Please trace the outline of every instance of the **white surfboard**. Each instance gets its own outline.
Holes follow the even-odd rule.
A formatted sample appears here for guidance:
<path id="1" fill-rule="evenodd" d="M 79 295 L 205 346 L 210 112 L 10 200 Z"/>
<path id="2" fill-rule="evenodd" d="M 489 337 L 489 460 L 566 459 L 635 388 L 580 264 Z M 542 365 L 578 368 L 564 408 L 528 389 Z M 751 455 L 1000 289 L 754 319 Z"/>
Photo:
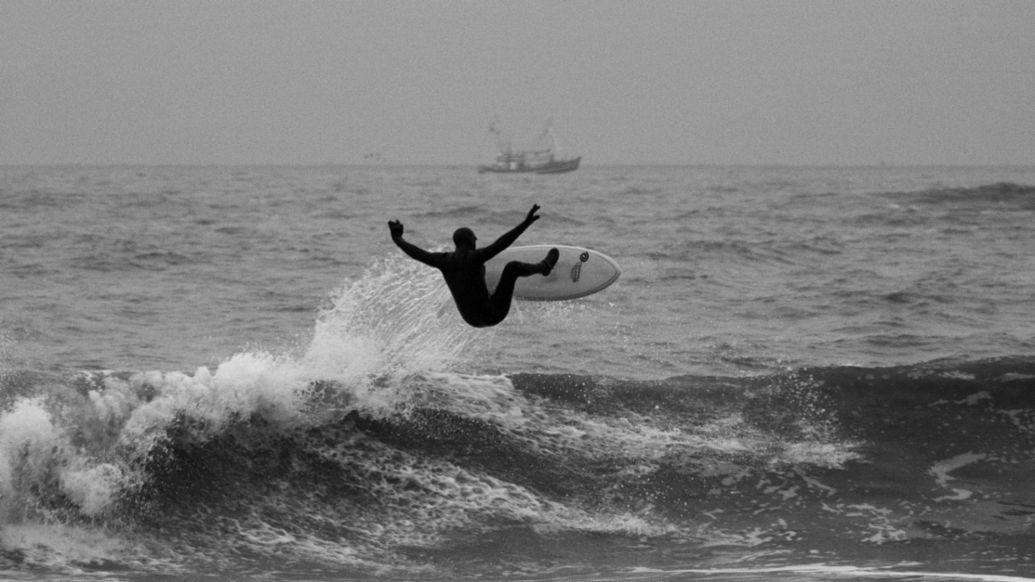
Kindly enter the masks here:
<path id="1" fill-rule="evenodd" d="M 543 260 L 550 248 L 557 248 L 560 254 L 558 262 L 549 276 L 534 275 L 518 278 L 514 294 L 515 299 L 546 301 L 556 301 L 580 298 L 600 291 L 611 285 L 619 278 L 621 271 L 617 263 L 605 254 L 590 249 L 564 245 L 511 246 L 486 263 L 486 282 L 491 293 L 495 288 L 506 262 L 515 261 L 537 263 Z"/>

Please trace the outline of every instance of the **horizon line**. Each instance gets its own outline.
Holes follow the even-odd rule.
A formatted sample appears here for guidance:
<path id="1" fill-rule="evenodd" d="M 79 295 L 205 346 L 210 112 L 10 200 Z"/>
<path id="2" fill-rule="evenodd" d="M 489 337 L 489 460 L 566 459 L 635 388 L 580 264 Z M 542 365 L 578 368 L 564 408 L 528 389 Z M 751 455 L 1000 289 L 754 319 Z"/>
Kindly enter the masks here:
<path id="1" fill-rule="evenodd" d="M 196 162 L 14 162 L 0 164 L 0 168 L 35 167 L 103 168 L 134 167 L 199 168 L 272 167 L 323 168 L 330 167 L 375 168 L 477 168 L 477 163 L 427 163 L 413 162 L 409 163 L 369 162 L 214 162 L 210 163 Z M 629 168 L 633 167 L 650 168 L 736 167 L 771 168 L 977 168 L 1035 168 L 1035 162 L 1027 164 L 1006 162 L 986 163 L 902 163 L 880 162 L 827 163 L 751 162 L 715 162 L 677 163 L 615 162 L 583 164 L 580 168 Z"/>

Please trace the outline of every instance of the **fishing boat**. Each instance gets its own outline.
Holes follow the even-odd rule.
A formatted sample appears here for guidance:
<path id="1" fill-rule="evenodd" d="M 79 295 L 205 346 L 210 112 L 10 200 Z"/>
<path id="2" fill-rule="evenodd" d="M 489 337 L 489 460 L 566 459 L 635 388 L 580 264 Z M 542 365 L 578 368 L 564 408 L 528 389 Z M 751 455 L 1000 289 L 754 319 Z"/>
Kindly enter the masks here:
<path id="1" fill-rule="evenodd" d="M 542 149 L 513 150 L 509 143 L 504 144 L 498 140 L 499 151 L 493 164 L 489 165 L 480 165 L 478 169 L 479 173 L 519 173 L 556 174 L 570 172 L 578 169 L 582 157 L 561 157 L 557 155 L 557 141 L 549 124 L 540 137 L 539 142 L 549 139 L 549 146 Z M 490 131 L 499 137 L 499 133 L 494 123 L 490 125 Z"/>
<path id="2" fill-rule="evenodd" d="M 538 150 L 512 151 L 508 149 L 498 154 L 494 163 L 490 165 L 481 165 L 478 169 L 479 173 L 521 173 L 554 174 L 575 171 L 579 166 L 582 157 L 558 159 L 551 150 Z"/>

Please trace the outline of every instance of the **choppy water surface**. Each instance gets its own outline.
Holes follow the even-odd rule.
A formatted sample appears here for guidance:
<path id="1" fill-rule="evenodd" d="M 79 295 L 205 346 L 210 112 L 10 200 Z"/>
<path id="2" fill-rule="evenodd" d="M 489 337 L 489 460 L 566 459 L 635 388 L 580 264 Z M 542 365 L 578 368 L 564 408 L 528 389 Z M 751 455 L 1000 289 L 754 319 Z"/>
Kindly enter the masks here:
<path id="1" fill-rule="evenodd" d="M 13 579 L 271 578 L 276 579 L 689 579 L 1034 578 L 1035 370 L 1030 296 L 1035 270 L 1035 168 L 591 168 L 553 177 L 479 176 L 468 168 L 5 168 L 0 175 L 0 572 Z M 564 303 L 518 303 L 506 323 L 486 331 L 463 325 L 437 273 L 403 256 L 388 238 L 387 219 L 403 220 L 409 241 L 444 249 L 454 228 L 471 225 L 484 243 L 518 223 L 533 202 L 544 209 L 521 243 L 562 243 L 598 248 L 623 265 L 622 279 L 597 296 Z"/>

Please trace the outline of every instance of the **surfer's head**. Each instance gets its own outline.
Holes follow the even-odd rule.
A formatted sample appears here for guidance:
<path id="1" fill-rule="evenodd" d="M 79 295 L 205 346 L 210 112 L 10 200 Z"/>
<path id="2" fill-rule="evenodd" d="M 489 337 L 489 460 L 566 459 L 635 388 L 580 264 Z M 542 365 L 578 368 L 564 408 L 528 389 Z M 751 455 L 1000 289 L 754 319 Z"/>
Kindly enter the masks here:
<path id="1" fill-rule="evenodd" d="M 456 230 L 453 235 L 453 240 L 457 248 L 466 248 L 475 249 L 476 237 L 473 231 L 469 228 L 465 227 L 461 227 Z"/>

